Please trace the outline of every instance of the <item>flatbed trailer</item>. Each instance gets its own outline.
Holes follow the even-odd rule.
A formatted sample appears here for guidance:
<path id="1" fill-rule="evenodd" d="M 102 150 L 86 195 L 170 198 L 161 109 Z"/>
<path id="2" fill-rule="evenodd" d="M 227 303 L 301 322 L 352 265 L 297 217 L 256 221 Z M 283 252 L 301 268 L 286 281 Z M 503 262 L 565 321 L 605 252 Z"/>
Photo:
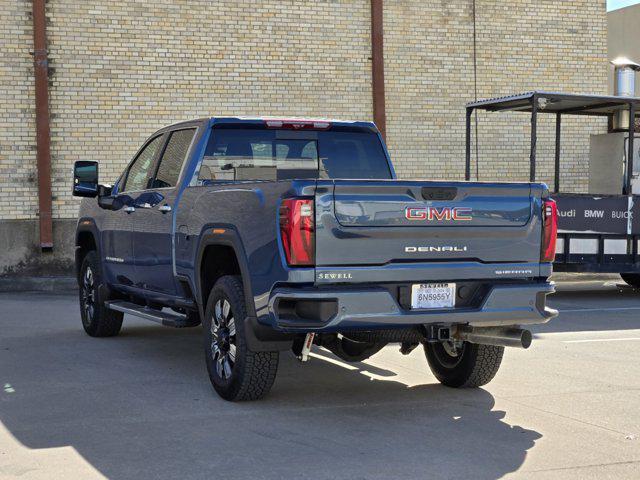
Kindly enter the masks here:
<path id="1" fill-rule="evenodd" d="M 640 143 L 635 136 L 635 122 L 628 119 L 635 119 L 640 110 L 640 97 L 631 97 L 565 94 L 542 91 L 535 91 L 523 94 L 469 103 L 466 107 L 466 151 L 465 180 L 471 180 L 472 118 L 475 111 L 529 113 L 531 123 L 531 135 L 529 171 L 529 181 L 536 182 L 536 155 L 538 136 L 538 115 L 555 115 L 555 152 L 553 196 L 558 205 L 559 221 L 558 245 L 553 271 L 567 272 L 621 273 L 626 281 L 631 284 L 640 283 L 640 255 L 637 248 L 640 238 L 640 195 L 633 194 L 634 150 Z M 608 118 L 608 132 L 625 132 L 624 160 L 621 158 L 620 194 L 602 194 L 598 192 L 585 194 L 565 193 L 561 191 L 560 175 L 562 164 L 561 142 L 562 120 L 565 115 L 599 117 Z M 625 129 L 614 128 L 614 124 L 621 115 L 628 115 Z"/>

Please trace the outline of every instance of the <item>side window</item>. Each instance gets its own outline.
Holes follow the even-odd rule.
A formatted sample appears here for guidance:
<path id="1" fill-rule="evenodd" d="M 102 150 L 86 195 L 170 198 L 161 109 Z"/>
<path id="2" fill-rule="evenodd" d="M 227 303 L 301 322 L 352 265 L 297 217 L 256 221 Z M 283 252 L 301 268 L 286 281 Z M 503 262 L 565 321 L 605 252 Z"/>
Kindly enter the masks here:
<path id="1" fill-rule="evenodd" d="M 153 174 L 152 169 L 155 157 L 162 144 L 163 135 L 159 135 L 149 142 L 134 161 L 130 167 L 127 174 L 126 180 L 121 191 L 137 191 L 147 189 L 149 181 Z"/>
<path id="2" fill-rule="evenodd" d="M 172 132 L 165 150 L 162 156 L 153 185 L 154 188 L 163 188 L 176 186 L 178 179 L 190 145 L 195 133 L 195 129 L 187 129 Z"/>

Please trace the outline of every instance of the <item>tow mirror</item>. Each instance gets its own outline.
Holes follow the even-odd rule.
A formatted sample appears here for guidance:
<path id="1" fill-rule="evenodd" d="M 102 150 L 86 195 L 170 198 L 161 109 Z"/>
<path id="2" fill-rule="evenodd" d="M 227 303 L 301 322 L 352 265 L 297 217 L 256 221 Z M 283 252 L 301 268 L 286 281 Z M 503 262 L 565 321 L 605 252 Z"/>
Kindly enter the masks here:
<path id="1" fill-rule="evenodd" d="M 74 165 L 73 196 L 94 198 L 99 195 L 98 172 L 98 163 L 93 161 L 76 161 Z"/>

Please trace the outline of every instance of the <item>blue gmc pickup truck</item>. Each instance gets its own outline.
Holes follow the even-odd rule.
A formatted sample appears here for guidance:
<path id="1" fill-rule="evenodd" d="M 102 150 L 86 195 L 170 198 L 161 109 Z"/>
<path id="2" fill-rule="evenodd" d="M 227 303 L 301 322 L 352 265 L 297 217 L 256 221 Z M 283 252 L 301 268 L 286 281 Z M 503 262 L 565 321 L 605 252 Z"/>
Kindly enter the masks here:
<path id="1" fill-rule="evenodd" d="M 261 399 L 272 388 L 281 351 L 292 350 L 299 359 L 306 360 L 313 345 L 327 349 L 345 361 L 363 361 L 390 343 L 398 343 L 404 355 L 422 344 L 429 367 L 440 382 L 451 387 L 477 387 L 490 381 L 498 370 L 505 346 L 528 348 L 532 334 L 522 326 L 546 322 L 557 313 L 545 305 L 546 296 L 555 290 L 549 280 L 554 256 L 557 224 L 557 211 L 545 185 L 533 183 L 483 183 L 397 180 L 385 144 L 372 122 L 255 118 L 208 118 L 173 125 L 155 132 L 144 144 L 112 186 L 98 184 L 98 163 L 89 161 L 75 162 L 73 195 L 86 197 L 81 204 L 76 237 L 76 259 L 82 324 L 88 334 L 97 338 L 119 334 L 125 312 L 173 327 L 203 326 L 205 358 L 211 383 L 220 396 L 228 400 Z"/>

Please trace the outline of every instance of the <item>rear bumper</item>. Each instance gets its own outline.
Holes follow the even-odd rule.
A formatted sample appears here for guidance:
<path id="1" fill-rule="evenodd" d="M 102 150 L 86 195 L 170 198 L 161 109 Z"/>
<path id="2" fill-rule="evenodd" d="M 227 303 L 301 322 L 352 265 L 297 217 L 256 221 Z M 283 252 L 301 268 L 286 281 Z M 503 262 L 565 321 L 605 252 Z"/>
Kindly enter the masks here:
<path id="1" fill-rule="evenodd" d="M 451 310 L 409 310 L 403 309 L 389 291 L 383 288 L 372 287 L 357 289 L 342 289 L 338 287 L 329 289 L 306 289 L 286 288 L 273 290 L 269 303 L 269 312 L 275 328 L 284 331 L 331 331 L 403 327 L 430 324 L 468 324 L 474 326 L 501 326 L 539 324 L 546 322 L 557 315 L 557 311 L 546 307 L 546 295 L 556 291 L 552 282 L 527 284 L 502 284 L 493 286 L 483 300 L 480 306 L 475 308 L 458 308 Z M 315 317 L 294 314 L 291 306 L 300 301 L 322 305 Z"/>

